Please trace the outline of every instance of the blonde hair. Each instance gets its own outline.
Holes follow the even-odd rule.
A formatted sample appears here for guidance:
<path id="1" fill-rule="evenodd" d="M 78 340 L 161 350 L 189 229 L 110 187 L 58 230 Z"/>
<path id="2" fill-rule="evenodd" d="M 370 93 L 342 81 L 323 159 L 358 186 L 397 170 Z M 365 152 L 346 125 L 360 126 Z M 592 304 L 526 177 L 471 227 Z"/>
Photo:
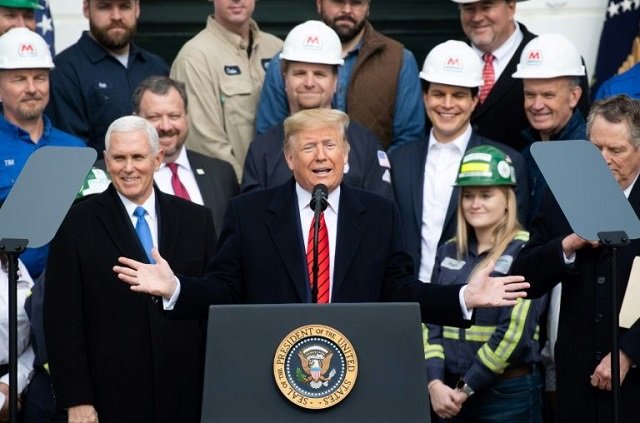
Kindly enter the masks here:
<path id="1" fill-rule="evenodd" d="M 303 131 L 329 127 L 333 127 L 337 128 L 344 143 L 346 151 L 349 152 L 349 145 L 347 140 L 346 133 L 350 120 L 347 114 L 339 110 L 331 109 L 314 108 L 299 111 L 285 119 L 284 124 L 284 136 L 283 149 L 286 153 L 291 146 L 290 141 L 292 137 Z"/>
<path id="2" fill-rule="evenodd" d="M 522 230 L 522 226 L 518 220 L 517 215 L 517 202 L 514 190 L 511 186 L 495 186 L 506 196 L 507 204 L 505 216 L 501 220 L 496 226 L 492 234 L 493 246 L 488 252 L 487 256 L 473 269 L 472 274 L 477 270 L 482 268 L 491 260 L 496 261 L 504 252 L 506 248 L 520 230 Z M 469 233 L 475 229 L 466 221 L 462 208 L 462 198 L 465 187 L 461 187 L 459 191 L 457 213 L 457 226 L 455 239 L 458 259 L 460 260 L 467 255 L 469 247 Z"/>

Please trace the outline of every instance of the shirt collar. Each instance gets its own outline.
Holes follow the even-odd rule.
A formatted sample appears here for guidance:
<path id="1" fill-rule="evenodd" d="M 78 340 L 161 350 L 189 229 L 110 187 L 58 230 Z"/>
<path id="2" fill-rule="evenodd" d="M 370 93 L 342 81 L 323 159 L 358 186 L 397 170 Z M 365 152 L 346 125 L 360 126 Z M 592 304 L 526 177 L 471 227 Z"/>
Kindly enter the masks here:
<path id="1" fill-rule="evenodd" d="M 226 29 L 214 19 L 214 15 L 209 15 L 207 22 L 207 30 L 213 32 L 216 36 L 221 38 L 229 44 L 241 50 L 246 50 L 248 47 L 248 40 L 243 40 L 241 36 Z M 250 32 L 252 36 L 252 49 L 255 49 L 258 44 L 258 38 L 259 28 L 256 22 L 252 19 L 250 23 Z"/>
<path id="2" fill-rule="evenodd" d="M 191 168 L 190 163 L 187 156 L 186 149 L 184 146 L 182 146 L 179 155 L 175 161 L 174 161 L 178 166 L 183 168 L 191 172 Z M 160 168 L 165 167 L 166 167 L 166 163 L 163 163 Z"/>
<path id="3" fill-rule="evenodd" d="M 637 174 L 633 181 L 623 192 L 626 198 L 630 198 L 629 197 L 634 186 L 638 179 L 638 177 L 640 174 Z"/>
<path id="4" fill-rule="evenodd" d="M 438 142 L 433 133 L 433 128 L 431 129 L 429 139 L 429 149 L 435 146 L 437 148 L 441 148 L 448 145 L 457 149 L 460 154 L 463 154 L 466 150 L 469 141 L 472 133 L 472 128 L 469 123 L 463 134 L 462 134 L 457 138 L 450 142 L 446 143 Z"/>
<path id="5" fill-rule="evenodd" d="M 499 47 L 495 51 L 491 52 L 496 60 L 502 63 L 505 59 L 510 59 L 513 53 L 517 48 L 523 39 L 523 34 L 518 23 L 515 21 L 515 30 L 507 40 Z M 473 50 L 482 58 L 485 52 L 483 52 L 472 44 Z"/>
<path id="6" fill-rule="evenodd" d="M 295 186 L 296 188 L 296 194 L 298 202 L 298 210 L 301 212 L 306 209 L 306 210 L 310 210 L 311 193 L 307 191 L 303 188 L 296 182 Z M 329 193 L 327 210 L 331 211 L 337 215 L 339 202 L 340 198 L 341 187 L 339 185 L 336 189 Z"/>
<path id="7" fill-rule="evenodd" d="M 118 60 L 110 54 L 104 47 L 91 37 L 89 31 L 84 31 L 79 41 L 79 45 L 88 57 L 91 63 L 96 63 L 108 57 L 113 57 L 114 60 Z M 140 59 L 144 60 L 144 56 L 141 54 L 141 50 L 132 41 L 129 44 L 129 63 L 132 63 L 134 57 L 139 56 Z"/>
<path id="8" fill-rule="evenodd" d="M 33 142 L 30 137 L 29 133 L 20 127 L 7 120 L 4 116 L 0 115 L 0 127 L 3 132 L 10 133 L 14 136 L 18 138 L 25 138 Z M 47 140 L 52 130 L 52 125 L 50 120 L 47 116 L 43 114 L 42 116 L 43 122 L 43 132 L 41 138 L 34 143 L 39 144 L 43 140 Z"/>
<path id="9" fill-rule="evenodd" d="M 125 208 L 127 212 L 127 215 L 131 218 L 136 208 L 140 206 L 144 208 L 149 216 L 154 222 L 157 216 L 156 212 L 155 189 L 153 189 L 151 195 L 147 199 L 142 205 L 138 205 L 122 195 L 121 193 L 116 191 Z"/>

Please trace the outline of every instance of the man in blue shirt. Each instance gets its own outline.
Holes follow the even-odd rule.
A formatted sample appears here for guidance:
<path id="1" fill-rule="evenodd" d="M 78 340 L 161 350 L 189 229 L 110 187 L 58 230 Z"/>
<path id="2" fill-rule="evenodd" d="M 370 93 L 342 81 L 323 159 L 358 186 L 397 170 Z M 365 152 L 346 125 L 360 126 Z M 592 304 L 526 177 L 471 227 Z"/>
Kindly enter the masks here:
<path id="1" fill-rule="evenodd" d="M 96 149 L 100 158 L 103 154 L 106 129 L 115 119 L 133 113 L 132 92 L 147 77 L 155 75 L 168 75 L 169 67 L 163 59 L 136 46 L 132 41 L 135 34 L 140 9 L 138 0 L 83 0 L 83 15 L 89 19 L 90 30 L 84 32 L 78 42 L 56 56 L 55 61 L 56 69 L 51 74 L 51 101 L 47 109 L 47 114 L 57 126 L 85 140 L 86 144 Z"/>
<path id="2" fill-rule="evenodd" d="M 347 112 L 352 119 L 373 131 L 386 149 L 417 139 L 423 138 L 425 129 L 425 114 L 418 75 L 418 67 L 413 55 L 399 43 L 377 32 L 368 21 L 370 0 L 315 0 L 320 18 L 340 36 L 344 66 L 339 66 L 337 87 L 333 107 Z M 276 55 L 269 65 L 261 93 L 256 119 L 256 130 L 259 135 L 282 121 L 290 114 L 287 102 L 279 59 Z"/>
<path id="3" fill-rule="evenodd" d="M 13 28 L 0 37 L 0 97 L 2 101 L 4 116 L 0 116 L 0 200 L 5 200 L 30 155 L 37 149 L 46 146 L 84 146 L 83 142 L 79 139 L 52 127 L 51 123 L 47 117 L 43 115 L 43 111 L 49 100 L 49 70 L 54 67 L 47 44 L 39 35 L 26 28 Z M 42 272 L 46 260 L 47 246 L 35 249 L 28 249 L 21 257 L 34 279 Z"/>

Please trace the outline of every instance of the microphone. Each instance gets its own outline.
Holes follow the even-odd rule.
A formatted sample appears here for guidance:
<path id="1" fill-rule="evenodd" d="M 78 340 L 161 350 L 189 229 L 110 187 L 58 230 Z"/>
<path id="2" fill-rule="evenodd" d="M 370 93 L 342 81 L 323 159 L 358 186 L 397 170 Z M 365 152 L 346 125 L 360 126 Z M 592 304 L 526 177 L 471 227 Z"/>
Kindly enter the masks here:
<path id="1" fill-rule="evenodd" d="M 327 208 L 328 202 L 328 191 L 327 187 L 323 184 L 318 184 L 314 186 L 310 203 L 310 207 L 313 211 L 318 213 L 323 212 Z"/>

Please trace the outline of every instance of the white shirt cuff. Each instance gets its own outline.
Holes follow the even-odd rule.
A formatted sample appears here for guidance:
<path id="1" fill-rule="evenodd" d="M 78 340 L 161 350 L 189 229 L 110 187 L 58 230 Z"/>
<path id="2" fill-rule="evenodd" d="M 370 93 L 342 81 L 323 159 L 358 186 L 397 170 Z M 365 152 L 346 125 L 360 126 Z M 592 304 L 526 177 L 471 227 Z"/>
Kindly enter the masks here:
<path id="1" fill-rule="evenodd" d="M 473 309 L 468 309 L 465 303 L 464 298 L 464 292 L 467 287 L 466 285 L 460 289 L 459 294 L 459 300 L 460 306 L 464 320 L 471 320 L 472 318 L 473 313 Z"/>
<path id="2" fill-rule="evenodd" d="M 163 309 L 167 311 L 169 311 L 173 310 L 178 299 L 179 295 L 181 291 L 181 286 L 180 282 L 178 278 L 174 276 L 175 278 L 176 284 L 176 288 L 173 294 L 169 300 L 163 298 Z"/>
<path id="3" fill-rule="evenodd" d="M 576 257 L 576 253 L 574 252 L 573 252 L 568 256 L 563 252 L 563 256 L 565 264 L 569 265 L 573 265 L 575 262 Z"/>

